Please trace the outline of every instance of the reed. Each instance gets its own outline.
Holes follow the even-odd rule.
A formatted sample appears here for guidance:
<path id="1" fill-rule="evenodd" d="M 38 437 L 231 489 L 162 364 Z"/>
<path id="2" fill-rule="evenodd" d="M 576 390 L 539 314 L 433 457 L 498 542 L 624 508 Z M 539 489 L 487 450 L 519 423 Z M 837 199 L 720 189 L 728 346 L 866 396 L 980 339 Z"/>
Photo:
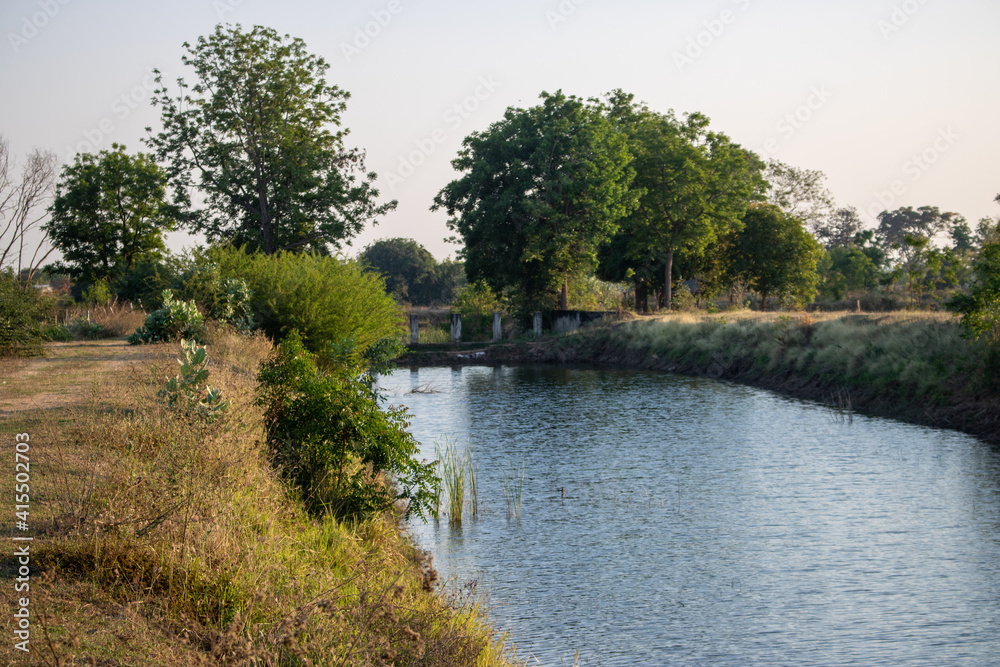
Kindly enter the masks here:
<path id="1" fill-rule="evenodd" d="M 507 509 L 507 514 L 508 520 L 512 518 L 519 521 L 521 517 L 521 508 L 523 483 L 526 467 L 523 457 L 520 461 L 510 463 L 509 469 L 501 465 L 501 470 L 503 478 L 503 488 Z"/>
<path id="2" fill-rule="evenodd" d="M 478 487 L 477 472 L 473 459 L 471 442 L 467 443 L 464 450 L 460 449 L 457 442 L 445 435 L 443 440 L 435 443 L 436 457 L 439 463 L 441 477 L 445 494 L 445 508 L 451 524 L 461 525 L 466 505 L 466 489 L 468 489 L 468 509 L 473 518 L 478 517 Z"/>

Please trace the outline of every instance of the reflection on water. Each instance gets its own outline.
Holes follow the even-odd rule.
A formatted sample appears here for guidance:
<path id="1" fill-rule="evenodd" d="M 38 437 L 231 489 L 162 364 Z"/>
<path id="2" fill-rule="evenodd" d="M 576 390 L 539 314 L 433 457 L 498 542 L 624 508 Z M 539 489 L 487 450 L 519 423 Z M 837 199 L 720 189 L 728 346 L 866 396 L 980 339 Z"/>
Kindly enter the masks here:
<path id="1" fill-rule="evenodd" d="M 469 368 L 400 370 L 381 380 L 393 403 L 411 407 L 412 429 L 431 459 L 434 440 L 446 435 L 471 440 L 479 472 L 481 517 L 454 529 L 445 521 L 411 526 L 418 543 L 434 552 L 440 575 L 460 583 L 476 578 L 489 588 L 496 623 L 509 631 L 522 656 L 534 655 L 542 666 L 572 664 L 578 650 L 581 665 L 993 665 L 1000 649 L 1000 458 L 994 448 L 965 435 L 861 417 L 848 424 L 826 408 L 735 385 L 662 374 L 550 368 Z M 526 464 L 521 522 L 507 520 L 500 468 L 522 459 Z M 436 393 L 407 393 L 428 384 Z"/>

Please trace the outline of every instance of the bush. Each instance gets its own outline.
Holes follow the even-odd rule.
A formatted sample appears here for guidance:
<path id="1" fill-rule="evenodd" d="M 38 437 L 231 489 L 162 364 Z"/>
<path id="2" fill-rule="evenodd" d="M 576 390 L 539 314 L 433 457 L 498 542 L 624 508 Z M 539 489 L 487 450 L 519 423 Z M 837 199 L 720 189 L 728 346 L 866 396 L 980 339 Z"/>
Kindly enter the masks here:
<path id="1" fill-rule="evenodd" d="M 128 343 L 134 345 L 146 343 L 167 342 L 188 339 L 205 344 L 206 335 L 203 318 L 193 301 L 175 301 L 170 290 L 163 290 L 163 306 L 146 317 L 145 324 L 128 337 Z"/>
<path id="2" fill-rule="evenodd" d="M 208 318 L 231 325 L 239 331 L 245 333 L 254 328 L 252 312 L 252 293 L 246 281 L 241 278 L 223 277 L 218 265 L 206 257 L 197 256 L 193 266 L 183 273 L 178 280 L 178 296 L 182 299 L 194 300 Z"/>
<path id="3" fill-rule="evenodd" d="M 321 353 L 331 341 L 352 340 L 360 353 L 384 338 L 402 338 L 405 330 L 403 313 L 391 296 L 387 295 L 381 277 L 364 272 L 357 263 L 314 254 L 281 253 L 274 255 L 250 255 L 235 249 L 220 249 L 212 253 L 223 277 L 245 280 L 251 294 L 250 301 L 254 322 L 274 340 L 280 340 L 294 330 L 299 331 L 304 347 L 315 353 Z"/>
<path id="4" fill-rule="evenodd" d="M 0 356 L 35 356 L 41 354 L 41 343 L 43 339 L 38 323 L 44 309 L 33 289 L 29 291 L 23 290 L 13 274 L 8 271 L 0 273 Z"/>
<path id="5" fill-rule="evenodd" d="M 340 517 L 369 515 L 387 510 L 400 500 L 407 501 L 407 513 L 419 516 L 433 512 L 436 482 L 433 464 L 417 463 L 418 444 L 407 430 L 408 422 L 405 408 L 380 408 L 381 399 L 371 374 L 373 369 L 351 341 L 332 345 L 326 357 L 327 369 L 321 370 L 314 355 L 307 351 L 297 332 L 292 332 L 259 374 L 260 394 L 259 403 L 265 408 L 268 436 L 275 462 L 283 474 L 300 489 L 305 503 L 314 515 L 330 513 Z M 398 351 L 390 348 L 387 356 Z"/>

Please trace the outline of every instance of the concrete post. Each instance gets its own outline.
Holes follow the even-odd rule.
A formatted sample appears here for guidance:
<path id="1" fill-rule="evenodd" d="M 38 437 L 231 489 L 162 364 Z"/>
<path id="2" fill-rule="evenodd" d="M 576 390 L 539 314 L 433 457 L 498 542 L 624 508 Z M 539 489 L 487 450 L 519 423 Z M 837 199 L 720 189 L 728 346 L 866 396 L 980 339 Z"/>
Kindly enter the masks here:
<path id="1" fill-rule="evenodd" d="M 418 316 L 415 314 L 410 314 L 410 344 L 415 345 L 419 343 L 419 325 Z"/>
<path id="2" fill-rule="evenodd" d="M 461 314 L 457 313 L 453 313 L 451 316 L 451 343 L 456 344 L 461 342 L 462 330 Z"/>
<path id="3" fill-rule="evenodd" d="M 502 330 L 501 313 L 497 312 L 494 312 L 493 329 L 493 343 L 500 342 L 502 336 Z"/>
<path id="4" fill-rule="evenodd" d="M 542 311 L 534 311 L 533 328 L 533 332 L 536 337 L 541 337 L 542 333 Z"/>

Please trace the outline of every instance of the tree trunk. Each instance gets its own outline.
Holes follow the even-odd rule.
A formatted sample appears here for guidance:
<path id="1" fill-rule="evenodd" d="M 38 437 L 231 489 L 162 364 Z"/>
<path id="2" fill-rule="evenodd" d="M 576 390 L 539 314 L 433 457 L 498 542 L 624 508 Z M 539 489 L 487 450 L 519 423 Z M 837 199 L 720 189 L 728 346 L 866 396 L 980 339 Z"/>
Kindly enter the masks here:
<path id="1" fill-rule="evenodd" d="M 568 275 L 564 275 L 564 280 L 560 294 L 559 301 L 559 310 L 568 310 Z"/>
<path id="2" fill-rule="evenodd" d="M 635 282 L 636 310 L 643 313 L 648 313 L 648 288 L 645 282 L 637 278 L 636 277 Z"/>
<path id="3" fill-rule="evenodd" d="M 667 254 L 665 269 L 664 302 L 664 308 L 669 311 L 672 307 L 672 268 L 674 253 L 671 249 Z"/>

